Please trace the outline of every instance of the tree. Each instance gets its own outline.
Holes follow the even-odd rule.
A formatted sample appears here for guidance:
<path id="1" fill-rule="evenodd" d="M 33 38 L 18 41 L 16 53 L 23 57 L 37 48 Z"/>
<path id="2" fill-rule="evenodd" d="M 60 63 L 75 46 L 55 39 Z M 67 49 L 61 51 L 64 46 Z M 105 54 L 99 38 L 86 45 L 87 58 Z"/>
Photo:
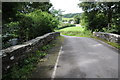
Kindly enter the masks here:
<path id="1" fill-rule="evenodd" d="M 39 9 L 43 11 L 51 13 L 49 11 L 49 10 L 52 6 L 52 4 L 48 2 L 32 2 L 34 3 L 29 3 L 29 6 L 35 9 Z"/>
<path id="2" fill-rule="evenodd" d="M 17 19 L 17 18 L 16 14 L 19 13 L 28 13 L 32 12 L 37 9 L 38 11 L 38 9 L 43 11 L 51 13 L 49 11 L 49 10 L 52 6 L 52 4 L 48 2 L 32 2 L 34 3 L 28 2 L 3 2 L 2 5 L 2 18 L 3 24 L 8 23 L 12 21 L 16 21 Z"/>
<path id="3" fill-rule="evenodd" d="M 53 5 L 52 4 L 47 2 L 43 3 L 45 2 L 40 3 L 38 2 L 39 3 L 23 2 L 3 2 L 3 6 L 2 10 L 3 14 L 2 32 L 3 45 L 5 45 L 5 43 L 8 43 L 10 39 L 17 38 L 19 41 L 19 43 L 24 43 L 22 42 L 27 41 L 34 38 L 38 36 L 40 36 L 46 33 L 54 31 L 54 28 L 57 27 L 58 23 L 58 20 L 49 12 L 49 8 Z M 7 47 L 9 47 L 8 45 Z"/>
<path id="4" fill-rule="evenodd" d="M 80 14 L 76 15 L 74 17 L 74 22 L 77 24 L 81 23 L 80 22 Z"/>
<path id="5" fill-rule="evenodd" d="M 58 10 L 54 9 L 54 7 L 52 7 L 50 11 L 52 15 L 53 14 L 56 18 L 57 17 L 59 21 L 62 21 L 62 15 L 63 17 L 62 12 L 65 12 L 60 9 Z"/>
<path id="6" fill-rule="evenodd" d="M 21 2 L 17 3 L 19 2 L 3 2 L 2 5 L 2 18 L 3 24 L 8 23 L 12 21 L 15 21 L 16 19 L 16 15 L 18 10 L 21 9 L 23 4 Z M 21 7 L 21 8 L 20 9 L 20 7 Z"/>
<path id="7" fill-rule="evenodd" d="M 63 17 L 66 18 L 72 18 L 76 15 L 79 15 L 81 13 L 71 13 L 67 14 L 64 14 Z"/>
<path id="8" fill-rule="evenodd" d="M 103 2 L 105 3 L 101 2 L 103 3 L 98 3 L 99 9 L 99 10 L 105 14 L 106 16 L 107 14 L 106 18 L 107 17 L 108 28 L 111 27 L 111 26 L 113 15 L 115 12 L 113 12 L 117 9 L 118 5 L 119 7 L 120 5 L 119 6 L 117 2 Z"/>
<path id="9" fill-rule="evenodd" d="M 86 20 L 84 20 L 85 21 L 86 21 L 87 27 L 87 28 L 92 30 L 93 31 L 97 30 L 98 31 L 103 31 L 103 28 L 110 29 L 111 29 L 111 33 L 113 29 L 114 31 L 113 27 L 114 29 L 116 25 L 117 28 L 117 24 L 114 24 L 119 21 L 118 19 L 120 16 L 119 12 L 120 10 L 120 2 L 83 2 L 79 4 L 79 7 L 83 7 L 82 8 L 84 11 L 84 17 L 81 18 L 86 19 Z M 83 20 L 82 21 L 83 22 Z"/>

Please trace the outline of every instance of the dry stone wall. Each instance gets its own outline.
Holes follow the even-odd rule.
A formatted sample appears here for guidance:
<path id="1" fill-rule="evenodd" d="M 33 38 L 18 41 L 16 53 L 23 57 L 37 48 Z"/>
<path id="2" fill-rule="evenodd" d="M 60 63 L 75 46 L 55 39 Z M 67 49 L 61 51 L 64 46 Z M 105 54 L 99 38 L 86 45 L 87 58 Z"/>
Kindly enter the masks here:
<path id="1" fill-rule="evenodd" d="M 49 43 L 49 42 L 53 40 L 58 36 L 60 36 L 60 33 L 58 32 L 51 32 L 53 33 L 49 33 L 44 35 L 31 40 L 19 45 L 12 46 L 6 49 L 0 51 L 2 51 L 2 69 L 3 73 L 6 73 L 13 65 L 18 64 L 19 64 L 20 61 L 24 59 L 29 55 L 27 54 L 31 54 L 35 51 L 39 49 L 37 48 L 40 48 L 45 45 Z"/>
<path id="2" fill-rule="evenodd" d="M 120 44 L 120 35 L 110 33 L 98 32 L 93 32 L 93 36 L 95 36 L 108 41 Z"/>

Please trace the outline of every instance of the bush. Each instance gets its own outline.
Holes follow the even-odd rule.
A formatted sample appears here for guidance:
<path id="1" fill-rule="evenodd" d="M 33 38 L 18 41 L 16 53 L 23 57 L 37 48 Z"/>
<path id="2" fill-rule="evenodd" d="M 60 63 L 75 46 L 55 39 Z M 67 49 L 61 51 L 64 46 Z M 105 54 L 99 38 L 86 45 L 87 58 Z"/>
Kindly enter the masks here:
<path id="1" fill-rule="evenodd" d="M 29 29 L 28 33 L 30 38 L 34 38 L 38 36 L 40 36 L 46 33 L 54 31 L 54 28 L 57 27 L 58 23 L 59 23 L 55 17 L 54 17 L 50 14 L 46 12 L 42 12 L 38 10 L 37 10 L 33 12 L 28 14 L 25 14 L 26 17 L 30 17 L 32 19 L 31 26 L 30 24 L 31 28 L 30 26 Z"/>
<path id="2" fill-rule="evenodd" d="M 18 20 L 17 22 L 11 22 L 5 25 L 3 26 L 5 26 L 4 29 L 3 42 L 5 43 L 9 41 L 11 39 L 16 38 L 20 41 L 18 42 L 21 43 L 29 40 L 42 35 L 50 32 L 54 31 L 54 28 L 58 26 L 59 23 L 57 19 L 50 14 L 46 12 L 43 12 L 39 10 L 36 10 L 36 11 L 29 13 L 23 14 L 25 13 L 19 13 L 17 14 Z"/>

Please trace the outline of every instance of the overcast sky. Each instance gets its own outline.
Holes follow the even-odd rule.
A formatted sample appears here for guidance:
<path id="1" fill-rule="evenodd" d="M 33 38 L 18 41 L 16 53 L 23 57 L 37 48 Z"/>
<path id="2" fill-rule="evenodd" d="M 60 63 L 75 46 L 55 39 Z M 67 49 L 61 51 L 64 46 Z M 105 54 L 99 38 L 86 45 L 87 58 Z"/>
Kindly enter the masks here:
<path id="1" fill-rule="evenodd" d="M 62 11 L 66 11 L 62 13 L 64 14 L 69 13 L 81 13 L 82 11 L 82 9 L 78 7 L 78 5 L 77 4 L 81 2 L 78 0 L 50 0 L 50 1 L 53 5 L 54 8 L 58 10 L 59 9 L 64 10 Z"/>

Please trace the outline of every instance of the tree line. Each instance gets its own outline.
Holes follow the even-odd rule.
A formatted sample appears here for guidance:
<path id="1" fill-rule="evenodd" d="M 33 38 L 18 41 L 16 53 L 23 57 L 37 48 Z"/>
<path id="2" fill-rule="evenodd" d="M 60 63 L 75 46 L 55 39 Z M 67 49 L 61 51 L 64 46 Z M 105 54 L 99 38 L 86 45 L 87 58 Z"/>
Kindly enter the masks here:
<path id="1" fill-rule="evenodd" d="M 78 6 L 82 8 L 84 12 L 81 17 L 81 25 L 83 25 L 87 28 L 86 29 L 92 30 L 92 32 L 95 31 L 109 32 L 112 33 L 120 34 L 120 2 L 84 2 L 77 4 L 80 5 Z"/>
<path id="2" fill-rule="evenodd" d="M 63 17 L 66 18 L 73 18 L 75 16 L 81 14 L 79 13 L 67 13 L 69 14 L 64 14 Z"/>

